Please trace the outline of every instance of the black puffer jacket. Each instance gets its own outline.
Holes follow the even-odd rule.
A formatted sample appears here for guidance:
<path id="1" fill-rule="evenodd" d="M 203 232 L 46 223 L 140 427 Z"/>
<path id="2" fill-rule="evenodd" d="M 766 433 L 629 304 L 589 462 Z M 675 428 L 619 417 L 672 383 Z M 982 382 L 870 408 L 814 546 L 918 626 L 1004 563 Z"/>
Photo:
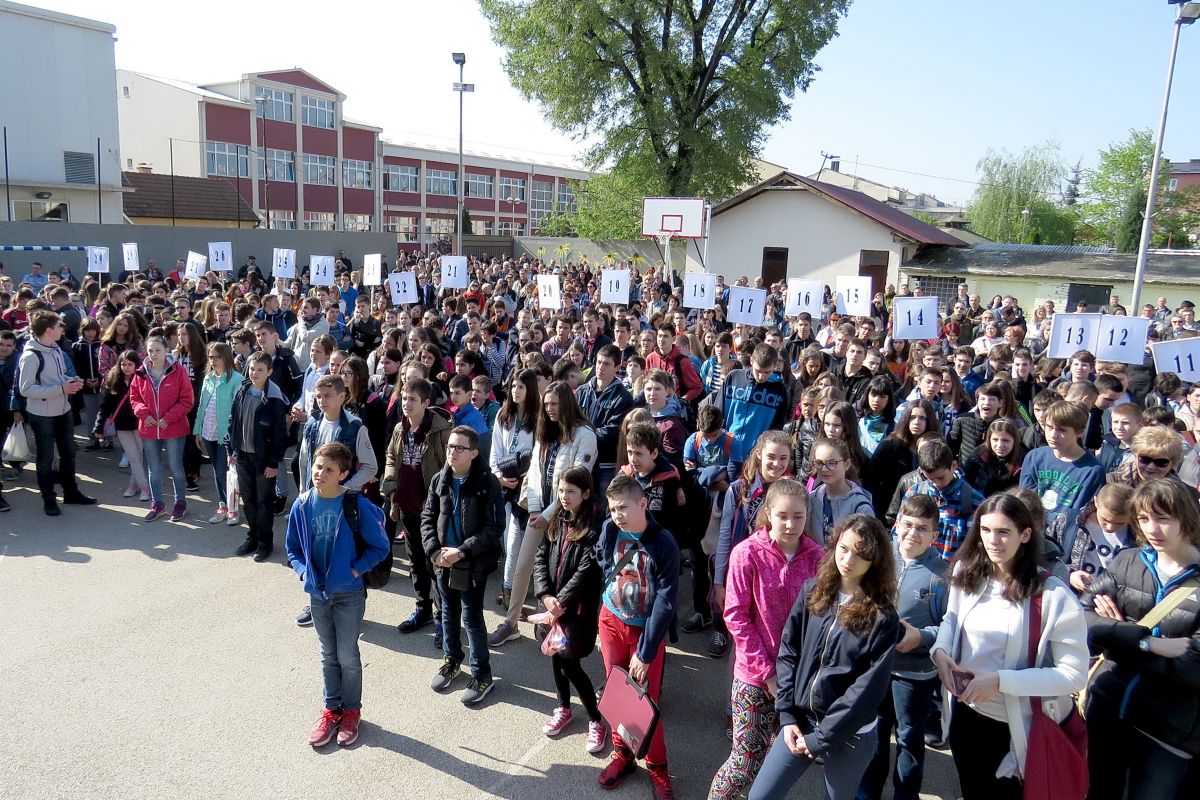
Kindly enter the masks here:
<path id="1" fill-rule="evenodd" d="M 1107 662 L 1093 679 L 1088 694 L 1088 709 L 1100 704 L 1116 709 L 1117 715 L 1151 736 L 1194 755 L 1200 755 L 1200 600 L 1195 593 L 1163 620 L 1154 632 L 1163 638 L 1191 637 L 1189 651 L 1174 659 L 1140 651 L 1137 643 L 1152 632 L 1136 623 L 1159 602 L 1180 586 L 1200 587 L 1200 564 L 1193 564 L 1165 585 L 1161 585 L 1153 568 L 1157 553 L 1149 547 L 1121 551 L 1096 579 L 1082 599 L 1089 631 L 1089 645 L 1093 654 L 1105 654 Z M 1127 621 L 1121 623 L 1095 614 L 1094 599 L 1099 594 L 1112 598 Z"/>
<path id="2" fill-rule="evenodd" d="M 577 541 L 569 541 L 562 530 L 553 542 L 548 535 L 544 536 L 535 558 L 533 576 L 535 596 L 539 599 L 552 595 L 563 605 L 565 612 L 558 620 L 567 635 L 567 648 L 563 655 L 572 658 L 583 658 L 593 652 L 598 632 L 598 615 L 602 596 L 603 576 L 594 550 L 599 538 L 599 519 L 590 531 Z"/>
<path id="3" fill-rule="evenodd" d="M 500 486 L 496 478 L 486 467 L 486 460 L 477 456 L 460 490 L 460 506 L 462 529 L 462 543 L 456 546 L 467 556 L 457 569 L 469 569 L 472 585 L 477 585 L 496 569 L 501 548 L 500 538 L 506 523 Z M 421 517 L 421 543 L 431 561 L 440 549 L 449 545 L 448 530 L 454 511 L 454 494 L 452 486 L 451 468 L 448 463 L 432 480 Z"/>

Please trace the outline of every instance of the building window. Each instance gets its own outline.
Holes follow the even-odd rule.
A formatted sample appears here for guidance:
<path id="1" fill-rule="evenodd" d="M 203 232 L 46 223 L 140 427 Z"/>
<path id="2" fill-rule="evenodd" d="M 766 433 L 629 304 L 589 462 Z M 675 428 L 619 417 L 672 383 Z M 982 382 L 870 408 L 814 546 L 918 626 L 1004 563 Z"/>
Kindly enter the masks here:
<path id="1" fill-rule="evenodd" d="M 343 227 L 345 231 L 368 232 L 371 230 L 371 215 L 367 214 L 353 214 L 347 213 L 343 215 Z"/>
<path id="2" fill-rule="evenodd" d="M 328 186 L 336 186 L 336 161 L 335 157 L 304 154 L 304 183 Z"/>
<path id="3" fill-rule="evenodd" d="M 559 183 L 558 200 L 558 207 L 561 212 L 576 212 L 576 198 L 574 188 L 572 185 L 566 182 Z"/>
<path id="4" fill-rule="evenodd" d="M 258 148 L 258 178 L 262 180 L 268 178 L 273 181 L 295 183 L 295 153 L 290 151 L 267 148 L 264 154 L 263 148 Z"/>
<path id="5" fill-rule="evenodd" d="M 31 201 L 13 201 L 14 221 L 42 221 L 65 222 L 69 221 L 69 213 L 68 204 L 63 202 Z"/>
<path id="6" fill-rule="evenodd" d="M 1167 183 L 1167 187 L 1169 191 L 1176 191 L 1178 187 L 1178 178 L 1170 178 Z"/>
<path id="7" fill-rule="evenodd" d="M 259 212 L 261 217 L 269 220 L 270 228 L 277 230 L 296 230 L 296 223 L 295 212 L 292 210 L 274 210 L 268 211 L 264 209 Z"/>
<path id="8" fill-rule="evenodd" d="M 439 218 L 429 217 L 427 221 L 426 229 L 428 233 L 435 236 L 442 235 L 450 235 L 454 233 L 455 229 L 453 218 Z"/>
<path id="9" fill-rule="evenodd" d="M 289 122 L 294 122 L 294 94 L 281 90 L 258 86 L 256 90 L 256 98 L 262 98 L 262 102 L 256 102 L 256 115 L 260 118 Z"/>
<path id="10" fill-rule="evenodd" d="M 344 188 L 372 189 L 373 162 L 350 159 L 343 159 L 343 184 Z"/>
<path id="11" fill-rule="evenodd" d="M 426 169 L 426 190 L 427 194 L 457 196 L 457 172 L 435 169 Z"/>
<path id="12" fill-rule="evenodd" d="M 515 236 L 519 237 L 525 235 L 525 223 L 522 221 L 515 222 L 507 220 L 503 220 L 499 222 L 497 231 L 498 235 L 507 236 Z"/>
<path id="13" fill-rule="evenodd" d="M 936 296 L 939 301 L 939 306 L 943 313 L 949 313 L 952 309 L 957 296 L 957 288 L 963 281 L 961 277 L 951 277 L 924 275 L 906 275 L 910 287 L 914 289 L 919 287 L 923 292 L 925 296 Z"/>
<path id="14" fill-rule="evenodd" d="M 494 189 L 493 175 L 486 175 L 474 174 L 467 172 L 466 196 L 470 197 L 490 199 L 493 197 Z"/>
<path id="15" fill-rule="evenodd" d="M 383 189 L 387 191 L 408 192 L 414 193 L 419 192 L 419 169 L 415 166 L 393 165 L 385 165 L 383 169 Z"/>
<path id="16" fill-rule="evenodd" d="M 210 176 L 249 177 L 249 161 L 248 150 L 246 146 L 221 142 L 207 141 L 206 146 L 207 174 Z"/>
<path id="17" fill-rule="evenodd" d="M 335 129 L 336 105 L 334 101 L 306 96 L 302 96 L 302 124 L 306 126 L 329 129 Z"/>
<path id="18" fill-rule="evenodd" d="M 534 229 L 538 228 L 542 219 L 553 210 L 553 183 L 534 179 L 532 183 L 529 210 L 530 222 Z"/>
<path id="19" fill-rule="evenodd" d="M 309 230 L 331 231 L 335 230 L 335 212 L 318 212 L 306 211 L 304 214 L 304 229 Z"/>
<path id="20" fill-rule="evenodd" d="M 501 176 L 500 181 L 500 196 L 502 200 L 511 197 L 518 201 L 524 202 L 526 198 L 526 181 L 522 179 Z"/>
<path id="21" fill-rule="evenodd" d="M 491 235 L 492 229 L 492 220 L 471 220 L 471 235 Z"/>
<path id="22" fill-rule="evenodd" d="M 408 216 L 387 214 L 385 218 L 384 231 L 396 233 L 399 242 L 418 242 L 418 218 L 414 216 Z"/>

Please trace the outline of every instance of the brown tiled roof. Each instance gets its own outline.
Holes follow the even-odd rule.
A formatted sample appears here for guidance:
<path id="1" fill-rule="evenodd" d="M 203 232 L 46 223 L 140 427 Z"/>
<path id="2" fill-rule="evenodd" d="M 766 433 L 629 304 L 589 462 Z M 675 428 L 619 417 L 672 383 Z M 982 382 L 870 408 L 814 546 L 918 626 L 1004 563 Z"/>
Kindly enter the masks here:
<path id="1" fill-rule="evenodd" d="M 250 205 L 239 196 L 231 178 L 202 178 L 174 176 L 174 216 L 183 219 L 205 219 L 221 221 L 233 221 L 239 218 L 244 222 L 258 221 L 258 217 Z M 170 175 L 151 173 L 123 172 L 123 185 L 134 189 L 124 193 L 124 214 L 130 217 L 172 218 L 172 179 Z M 249 187 L 249 180 L 243 179 L 245 185 Z"/>
<path id="2" fill-rule="evenodd" d="M 817 193 L 829 200 L 864 215 L 889 228 L 898 234 L 918 244 L 964 247 L 965 243 L 946 232 L 915 218 L 892 206 L 850 189 L 815 180 L 786 171 L 715 206 L 712 212 L 713 217 L 776 187 L 804 187 Z"/>

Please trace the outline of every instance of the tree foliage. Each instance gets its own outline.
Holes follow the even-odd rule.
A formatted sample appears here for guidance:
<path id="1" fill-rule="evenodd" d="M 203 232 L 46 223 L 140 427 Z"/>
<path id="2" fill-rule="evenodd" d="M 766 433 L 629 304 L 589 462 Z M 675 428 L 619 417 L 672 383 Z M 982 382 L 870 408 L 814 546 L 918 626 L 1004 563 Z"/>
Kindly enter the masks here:
<path id="1" fill-rule="evenodd" d="M 1080 206 L 1081 217 L 1087 222 L 1086 238 L 1089 243 L 1116 247 L 1125 253 L 1132 220 L 1137 217 L 1136 227 L 1140 227 L 1153 157 L 1154 144 L 1153 135 L 1149 129 L 1131 130 L 1125 139 L 1111 144 L 1100 152 L 1097 166 L 1086 173 L 1083 185 L 1083 201 Z M 1134 234 L 1134 250 L 1141 231 Z M 1133 210 L 1140 196 L 1141 208 Z"/>
<path id="2" fill-rule="evenodd" d="M 981 180 L 969 212 L 972 230 L 995 241 L 1019 243 L 1068 244 L 1072 241 L 1075 224 L 1073 212 L 1057 205 L 1054 200 L 1065 172 L 1057 145 L 1049 141 L 1042 145 L 1028 148 L 1019 154 L 989 150 L 977 164 Z"/>
<path id="3" fill-rule="evenodd" d="M 646 195 L 727 197 L 752 180 L 751 158 L 760 153 L 767 128 L 789 118 L 791 98 L 808 87 L 817 70 L 813 57 L 834 36 L 851 0 L 488 0 L 479 0 L 496 42 L 506 50 L 505 68 L 515 87 L 526 97 L 540 102 L 553 126 L 588 142 L 587 163 L 593 169 L 607 168 L 609 179 L 597 176 L 570 224 L 582 235 L 595 224 L 605 236 L 628 233 L 630 215 L 615 191 L 630 191 L 636 199 Z"/>

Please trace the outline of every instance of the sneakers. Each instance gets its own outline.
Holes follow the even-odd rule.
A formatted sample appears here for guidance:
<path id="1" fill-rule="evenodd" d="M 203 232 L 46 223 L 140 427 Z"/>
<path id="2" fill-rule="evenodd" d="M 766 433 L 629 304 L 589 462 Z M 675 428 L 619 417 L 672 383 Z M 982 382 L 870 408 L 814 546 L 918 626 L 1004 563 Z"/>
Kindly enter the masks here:
<path id="1" fill-rule="evenodd" d="M 444 657 L 442 666 L 432 679 L 430 685 L 433 690 L 439 692 L 444 691 L 450 687 L 454 680 L 459 674 L 461 670 L 461 665 L 448 657 Z"/>
<path id="2" fill-rule="evenodd" d="M 559 706 L 554 711 L 547 722 L 542 726 L 542 732 L 549 737 L 554 737 L 559 735 L 569 725 L 573 718 L 572 712 L 570 708 Z"/>
<path id="3" fill-rule="evenodd" d="M 191 476 L 186 477 L 185 490 L 188 492 L 195 492 L 199 490 L 198 479 Z"/>
<path id="4" fill-rule="evenodd" d="M 273 511 L 274 516 L 280 516 L 288 512 L 287 496 L 275 496 Z"/>
<path id="5" fill-rule="evenodd" d="M 460 698 L 463 704 L 469 706 L 477 705 L 491 692 L 494 687 L 494 680 L 490 678 L 481 680 L 473 677 L 467 688 L 462 694 Z"/>
<path id="6" fill-rule="evenodd" d="M 298 627 L 311 627 L 313 624 L 313 620 L 310 606 L 305 606 L 301 612 L 295 617 L 295 622 Z"/>
<path id="7" fill-rule="evenodd" d="M 144 521 L 149 522 L 157 520 L 165 514 L 165 503 L 156 501 L 151 503 L 149 510 L 144 519 Z"/>
<path id="8" fill-rule="evenodd" d="M 708 656 L 715 659 L 724 657 L 729 652 L 730 644 L 728 637 L 724 634 L 718 631 L 714 631 L 710 640 L 708 652 Z"/>
<path id="9" fill-rule="evenodd" d="M 139 502 L 149 502 L 151 499 L 151 493 L 148 487 L 140 489 L 138 496 Z"/>
<path id="10" fill-rule="evenodd" d="M 69 505 L 97 505 L 97 499 L 83 494 L 78 491 L 69 495 L 64 495 L 63 503 Z"/>
<path id="11" fill-rule="evenodd" d="M 273 552 L 273 546 L 269 543 L 258 545 L 253 556 L 253 560 L 258 563 L 261 563 L 269 559 Z"/>
<path id="12" fill-rule="evenodd" d="M 339 729 L 337 733 L 337 744 L 340 746 L 348 746 L 352 744 L 357 740 L 359 733 L 359 726 L 361 718 L 361 710 L 347 710 L 343 712 Z"/>
<path id="13" fill-rule="evenodd" d="M 135 497 L 138 493 L 138 489 L 136 485 L 136 482 L 131 480 L 121 496 L 127 498 Z"/>
<path id="14" fill-rule="evenodd" d="M 126 469 L 130 467 L 129 462 L 128 455 L 123 452 L 118 464 L 118 469 Z"/>
<path id="15" fill-rule="evenodd" d="M 712 616 L 706 617 L 697 611 L 681 624 L 680 630 L 685 633 L 697 633 L 711 626 L 712 622 Z"/>
<path id="16" fill-rule="evenodd" d="M 314 748 L 323 746 L 329 742 L 337 732 L 343 718 L 344 714 L 328 709 L 323 709 L 321 714 L 315 726 L 309 735 L 309 744 Z"/>
<path id="17" fill-rule="evenodd" d="M 173 506 L 172 512 L 170 517 L 170 521 L 175 522 L 183 521 L 185 519 L 187 506 L 186 501 L 176 501 Z"/>
<path id="18" fill-rule="evenodd" d="M 444 629 L 442 624 L 439 620 L 435 625 L 433 644 L 435 648 L 440 651 L 443 649 L 444 639 Z"/>
<path id="19" fill-rule="evenodd" d="M 507 642 L 519 639 L 521 635 L 517 626 L 512 625 L 505 621 L 499 625 L 495 631 L 488 638 L 488 646 L 498 648 Z"/>
<path id="20" fill-rule="evenodd" d="M 1 497 L 0 498 L 0 513 L 7 512 L 11 510 L 11 506 L 7 500 Z"/>
<path id="21" fill-rule="evenodd" d="M 232 527 L 240 525 L 241 522 L 239 513 L 236 508 L 227 513 L 227 516 L 225 520 L 225 525 Z"/>
<path id="22" fill-rule="evenodd" d="M 653 793 L 654 800 L 674 800 L 675 796 L 672 785 L 669 771 L 666 765 L 647 765 L 647 766 Z"/>
<path id="23" fill-rule="evenodd" d="M 636 768 L 636 763 L 630 750 L 622 748 L 615 748 L 608 764 L 599 774 L 597 780 L 601 788 L 608 790 L 616 789 L 626 776 L 634 772 Z"/>
<path id="24" fill-rule="evenodd" d="M 93 452 L 101 450 L 101 443 L 97 440 L 93 439 L 90 443 L 83 448 L 86 452 Z"/>
<path id="25" fill-rule="evenodd" d="M 208 524 L 217 524 L 225 520 L 228 515 L 227 509 L 225 505 L 219 505 L 215 512 L 208 520 Z"/>
<path id="26" fill-rule="evenodd" d="M 595 754 L 600 752 L 604 749 L 608 736 L 609 730 L 607 724 L 602 720 L 597 721 L 589 721 L 587 737 L 585 743 L 585 751 L 591 754 Z"/>
<path id="27" fill-rule="evenodd" d="M 419 607 L 412 612 L 408 618 L 397 626 L 400 633 L 408 634 L 414 632 L 427 625 L 434 622 L 432 611 Z"/>
<path id="28" fill-rule="evenodd" d="M 48 500 L 44 500 L 44 513 L 48 516 L 54 517 L 61 516 L 62 512 L 60 507 L 58 504 L 56 499 L 52 499 Z"/>
<path id="29" fill-rule="evenodd" d="M 252 537 L 247 537 L 241 545 L 236 549 L 235 554 L 238 556 L 245 556 L 255 552 L 257 548 L 257 541 Z"/>

